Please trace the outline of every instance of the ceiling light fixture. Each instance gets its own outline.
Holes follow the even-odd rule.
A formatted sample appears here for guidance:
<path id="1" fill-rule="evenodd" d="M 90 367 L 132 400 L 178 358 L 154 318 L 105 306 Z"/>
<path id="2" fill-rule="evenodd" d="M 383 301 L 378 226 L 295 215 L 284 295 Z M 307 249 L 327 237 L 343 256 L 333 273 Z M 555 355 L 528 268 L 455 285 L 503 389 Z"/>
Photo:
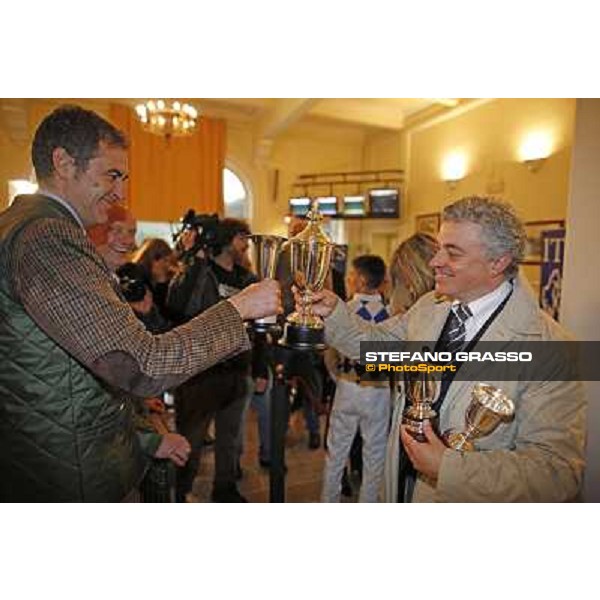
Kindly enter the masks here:
<path id="1" fill-rule="evenodd" d="M 163 136 L 168 140 L 174 136 L 189 136 L 195 131 L 198 112 L 194 107 L 188 104 L 177 101 L 154 100 L 150 100 L 144 104 L 137 105 L 135 109 L 142 126 L 145 130 L 155 134 Z"/>

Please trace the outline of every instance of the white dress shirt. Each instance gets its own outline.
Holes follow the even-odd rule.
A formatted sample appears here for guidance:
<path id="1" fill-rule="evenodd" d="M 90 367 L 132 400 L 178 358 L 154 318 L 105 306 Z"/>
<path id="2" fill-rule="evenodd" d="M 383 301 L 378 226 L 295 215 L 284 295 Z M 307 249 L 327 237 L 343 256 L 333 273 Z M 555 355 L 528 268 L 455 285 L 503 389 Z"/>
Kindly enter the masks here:
<path id="1" fill-rule="evenodd" d="M 512 291 L 513 286 L 511 281 L 506 280 L 491 292 L 467 304 L 472 314 L 465 322 L 466 336 L 466 341 L 471 341 L 477 334 L 486 322 Z M 456 301 L 452 305 L 460 303 Z"/>

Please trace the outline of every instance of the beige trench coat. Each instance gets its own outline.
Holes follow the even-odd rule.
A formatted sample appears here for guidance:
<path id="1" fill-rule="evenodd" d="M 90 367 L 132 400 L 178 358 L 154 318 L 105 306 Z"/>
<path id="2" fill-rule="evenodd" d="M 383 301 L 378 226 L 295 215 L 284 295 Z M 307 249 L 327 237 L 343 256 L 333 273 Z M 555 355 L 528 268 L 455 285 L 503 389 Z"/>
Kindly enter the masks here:
<path id="1" fill-rule="evenodd" d="M 515 417 L 512 422 L 500 425 L 493 433 L 478 442 L 481 452 L 461 453 L 448 449 L 444 454 L 437 482 L 433 484 L 418 476 L 412 501 L 461 502 L 556 502 L 576 499 L 581 487 L 584 467 L 585 403 L 581 382 L 557 381 L 536 382 L 524 381 L 485 381 L 503 389 L 515 403 Z M 438 339 L 450 308 L 450 303 L 437 301 L 432 293 L 420 299 L 406 314 L 388 320 L 378 325 L 370 325 L 348 314 L 343 303 L 339 302 L 334 312 L 326 320 L 326 341 L 348 357 L 359 358 L 359 341 L 434 341 Z M 558 341 L 570 339 L 565 330 L 539 309 L 531 288 L 523 277 L 519 276 L 515 281 L 514 291 L 507 304 L 482 337 L 480 341 Z M 439 415 L 441 432 L 451 428 L 464 430 L 464 417 L 475 381 L 453 381 Z M 400 393 L 393 402 L 393 417 L 386 462 L 385 500 L 394 502 L 397 496 L 399 425 L 405 399 Z"/>

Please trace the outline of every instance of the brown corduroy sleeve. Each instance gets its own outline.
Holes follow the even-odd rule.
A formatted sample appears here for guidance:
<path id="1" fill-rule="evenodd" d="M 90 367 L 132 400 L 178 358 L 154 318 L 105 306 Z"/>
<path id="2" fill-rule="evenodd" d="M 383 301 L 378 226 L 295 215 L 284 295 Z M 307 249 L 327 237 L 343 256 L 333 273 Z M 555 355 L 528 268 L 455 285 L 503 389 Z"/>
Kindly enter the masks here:
<path id="1" fill-rule="evenodd" d="M 239 313 L 228 301 L 221 302 L 184 325 L 160 335 L 151 335 L 138 320 L 129 306 L 120 296 L 112 276 L 82 230 L 68 220 L 49 219 L 38 221 L 25 228 L 13 246 L 13 286 L 15 293 L 37 325 L 71 355 L 108 383 L 142 397 L 158 394 L 221 361 L 251 348 Z"/>

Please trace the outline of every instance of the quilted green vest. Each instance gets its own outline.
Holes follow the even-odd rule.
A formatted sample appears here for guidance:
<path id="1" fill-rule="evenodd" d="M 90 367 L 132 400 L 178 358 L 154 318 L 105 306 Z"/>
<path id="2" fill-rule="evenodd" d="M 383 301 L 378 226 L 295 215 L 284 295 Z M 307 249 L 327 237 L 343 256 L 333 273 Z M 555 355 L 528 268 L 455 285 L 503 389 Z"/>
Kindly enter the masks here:
<path id="1" fill-rule="evenodd" d="M 29 196 L 16 199 L 14 204 L 0 216 L 0 501 L 83 502 L 120 501 L 135 488 L 143 476 L 145 460 L 135 431 L 132 402 L 122 393 L 107 386 L 48 337 L 27 314 L 22 306 L 12 295 L 8 277 L 11 249 L 16 236 L 32 221 L 42 218 L 72 219 L 68 212 L 57 203 L 41 196 Z"/>

